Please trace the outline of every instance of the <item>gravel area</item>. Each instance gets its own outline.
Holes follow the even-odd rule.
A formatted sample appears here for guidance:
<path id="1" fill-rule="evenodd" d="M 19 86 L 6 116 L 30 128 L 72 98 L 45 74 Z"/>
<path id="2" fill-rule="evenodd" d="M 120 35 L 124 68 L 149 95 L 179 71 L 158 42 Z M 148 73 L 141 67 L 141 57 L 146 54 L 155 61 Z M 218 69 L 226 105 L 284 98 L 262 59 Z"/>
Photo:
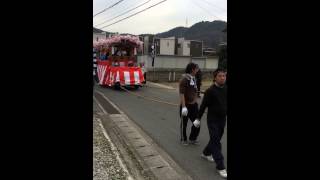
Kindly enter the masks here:
<path id="1" fill-rule="evenodd" d="M 128 177 L 128 175 L 119 164 L 118 160 L 117 160 L 115 152 L 117 150 L 112 150 L 110 143 L 106 138 L 103 133 L 102 127 L 100 125 L 101 122 L 96 115 L 94 115 L 93 120 L 93 180 L 126 180 Z"/>

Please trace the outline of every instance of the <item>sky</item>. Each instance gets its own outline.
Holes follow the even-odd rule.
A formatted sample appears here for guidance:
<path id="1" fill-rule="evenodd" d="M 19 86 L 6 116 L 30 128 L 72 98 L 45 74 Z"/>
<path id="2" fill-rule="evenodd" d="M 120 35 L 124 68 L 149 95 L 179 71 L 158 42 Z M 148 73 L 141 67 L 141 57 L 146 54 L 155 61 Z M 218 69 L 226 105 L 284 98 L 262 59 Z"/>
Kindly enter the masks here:
<path id="1" fill-rule="evenodd" d="M 189 27 L 196 23 L 203 21 L 210 21 L 218 20 L 227 21 L 227 0 L 167 0 L 162 3 L 115 24 L 109 25 L 149 7 L 164 0 L 122 0 L 120 3 L 108 9 L 104 12 L 93 17 L 93 26 L 99 29 L 110 32 L 126 33 L 138 35 L 139 34 L 154 34 L 164 32 L 179 26 Z M 115 4 L 121 0 L 93 0 L 93 15 Z M 113 18 L 141 4 L 145 3 L 146 1 L 147 3 L 136 9 L 116 18 Z M 105 24 L 104 21 L 108 21 Z"/>

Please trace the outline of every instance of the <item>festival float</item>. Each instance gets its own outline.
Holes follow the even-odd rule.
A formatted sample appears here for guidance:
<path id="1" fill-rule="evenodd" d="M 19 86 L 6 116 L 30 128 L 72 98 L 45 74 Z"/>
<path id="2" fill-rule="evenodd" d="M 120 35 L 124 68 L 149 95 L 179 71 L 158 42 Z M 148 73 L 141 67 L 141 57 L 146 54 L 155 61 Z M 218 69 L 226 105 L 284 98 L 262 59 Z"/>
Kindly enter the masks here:
<path id="1" fill-rule="evenodd" d="M 142 85 L 145 80 L 141 68 L 137 66 L 137 51 L 141 51 L 143 47 L 143 42 L 139 40 L 138 36 L 124 35 L 115 35 L 106 39 L 102 39 L 93 42 L 93 46 L 97 53 L 97 73 L 99 81 L 99 85 L 103 86 L 119 88 L 123 87 L 128 88 L 132 88 L 137 89 L 142 86 Z"/>

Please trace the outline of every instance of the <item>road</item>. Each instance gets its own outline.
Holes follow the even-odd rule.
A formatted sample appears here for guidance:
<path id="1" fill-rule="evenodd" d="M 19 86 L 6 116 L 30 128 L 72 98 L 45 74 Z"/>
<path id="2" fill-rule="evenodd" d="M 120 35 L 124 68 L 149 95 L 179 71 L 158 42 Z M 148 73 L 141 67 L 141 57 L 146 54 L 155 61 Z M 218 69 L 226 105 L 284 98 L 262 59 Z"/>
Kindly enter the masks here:
<path id="1" fill-rule="evenodd" d="M 201 123 L 201 129 L 199 137 L 200 145 L 194 145 L 182 146 L 180 143 L 180 120 L 178 112 L 178 107 L 145 99 L 131 94 L 125 91 L 114 90 L 109 88 L 95 87 L 97 91 L 101 92 L 120 108 L 131 119 L 138 125 L 164 150 L 183 168 L 188 172 L 191 177 L 196 180 L 218 180 L 223 179 L 215 171 L 215 163 L 211 163 L 200 158 L 200 155 L 209 140 L 209 136 L 206 121 L 206 114 L 204 114 Z M 160 88 L 149 84 L 147 87 L 143 87 L 133 92 L 143 96 L 150 97 L 173 103 L 178 104 L 179 100 L 178 91 L 170 89 Z M 225 133 L 222 139 L 222 146 L 226 167 L 227 165 L 227 127 Z M 190 131 L 191 121 L 189 121 L 187 135 L 189 135 Z"/>

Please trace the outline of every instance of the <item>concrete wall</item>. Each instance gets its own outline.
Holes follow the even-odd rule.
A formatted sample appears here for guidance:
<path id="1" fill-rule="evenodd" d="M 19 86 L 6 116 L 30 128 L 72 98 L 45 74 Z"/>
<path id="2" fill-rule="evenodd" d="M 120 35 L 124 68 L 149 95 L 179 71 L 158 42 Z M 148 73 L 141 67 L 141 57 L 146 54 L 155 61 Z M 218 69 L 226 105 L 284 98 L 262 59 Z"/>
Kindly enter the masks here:
<path id="1" fill-rule="evenodd" d="M 191 61 L 190 57 L 176 56 L 162 56 L 160 55 L 155 57 L 155 68 L 160 69 L 184 69 L 189 62 L 191 62 Z M 152 64 L 152 60 L 151 56 L 147 55 L 142 55 L 144 56 L 137 56 L 137 59 L 138 63 L 143 62 L 144 62 L 148 70 L 153 70 Z"/>
<path id="2" fill-rule="evenodd" d="M 184 73 L 185 73 L 184 70 L 174 70 L 162 69 L 164 70 L 160 70 L 154 71 L 152 70 L 147 72 L 147 81 L 164 82 L 175 82 L 179 81 Z M 208 71 L 210 70 L 202 70 L 202 79 L 205 80 L 212 80 L 212 74 L 214 70 Z"/>
<path id="3" fill-rule="evenodd" d="M 205 57 L 197 58 L 193 57 L 193 58 L 186 56 L 171 56 L 159 55 L 155 57 L 155 68 L 158 69 L 185 69 L 185 68 L 189 62 L 193 62 L 199 65 L 200 68 L 203 69 L 212 70 L 217 69 L 218 65 L 218 57 Z M 141 56 L 137 56 L 137 59 L 138 63 L 143 62 L 145 63 L 146 68 L 148 68 L 148 70 L 153 70 L 152 64 L 152 60 L 151 56 L 147 55 L 143 55 Z"/>
<path id="4" fill-rule="evenodd" d="M 191 62 L 197 63 L 201 69 L 203 74 L 203 79 L 212 79 L 212 73 L 218 66 L 218 57 L 209 57 L 193 58 L 185 56 L 156 56 L 155 61 L 155 70 L 152 66 L 152 60 L 151 56 L 147 55 L 142 55 L 144 56 L 137 56 L 137 59 L 138 63 L 143 62 L 144 62 L 147 70 L 148 71 L 147 76 L 147 80 L 154 81 L 164 82 L 175 81 L 179 81 L 188 63 Z"/>
<path id="5" fill-rule="evenodd" d="M 208 57 L 206 60 L 205 67 L 203 68 L 208 69 L 216 69 L 218 68 L 219 58 L 218 56 L 213 56 L 215 57 Z"/>
<path id="6" fill-rule="evenodd" d="M 204 57 L 200 58 L 192 58 L 192 62 L 196 63 L 197 64 L 198 64 L 200 69 L 207 69 L 207 68 L 206 67 L 206 60 L 208 60 Z M 215 68 L 213 65 L 211 68 L 209 67 L 208 69 L 216 69 Z"/>

